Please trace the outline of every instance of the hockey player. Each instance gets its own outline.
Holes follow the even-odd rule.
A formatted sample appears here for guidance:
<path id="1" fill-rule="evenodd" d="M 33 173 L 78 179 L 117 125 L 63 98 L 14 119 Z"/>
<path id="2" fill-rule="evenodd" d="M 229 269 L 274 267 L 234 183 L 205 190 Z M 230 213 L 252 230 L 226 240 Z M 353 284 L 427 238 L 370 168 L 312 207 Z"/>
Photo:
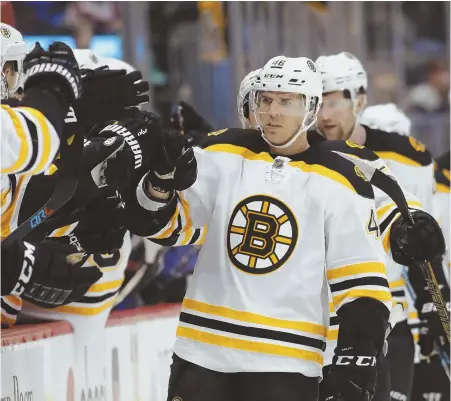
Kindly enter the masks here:
<path id="1" fill-rule="evenodd" d="M 1 40 L 2 87 L 1 174 L 1 191 L 2 239 L 11 234 L 10 226 L 4 221 L 9 219 L 17 201 L 16 190 L 30 175 L 42 173 L 53 160 L 59 148 L 59 138 L 62 134 L 63 119 L 70 105 L 81 93 L 82 85 L 76 61 L 68 47 L 59 43 L 54 43 L 46 53 L 39 45 L 25 58 L 26 45 L 18 31 L 3 23 L 0 28 Z M 47 307 L 53 307 L 70 302 L 82 296 L 86 291 L 102 274 L 96 269 L 82 269 L 76 258 L 77 249 L 72 246 L 65 246 L 54 242 L 32 243 L 19 241 L 6 248 L 2 247 L 2 324 L 10 325 L 14 319 L 9 312 L 15 308 L 14 297 L 21 296 Z M 19 78 L 23 73 L 27 73 L 28 77 L 26 95 L 19 107 L 14 107 L 16 103 L 6 99 L 15 92 Z"/>
<path id="2" fill-rule="evenodd" d="M 347 400 L 370 399 L 375 390 L 375 357 L 381 351 L 391 300 L 385 273 L 383 248 L 378 236 L 366 230 L 374 211 L 373 189 L 356 171 L 353 164 L 334 154 L 309 148 L 305 133 L 314 122 L 321 103 L 321 78 L 313 62 L 307 58 L 291 59 L 286 58 L 270 86 L 255 88 L 250 97 L 251 109 L 262 131 L 235 129 L 223 130 L 210 134 L 199 148 L 188 149 L 184 138 L 172 134 L 161 136 L 162 151 L 153 156 L 159 158 L 137 188 L 136 199 L 129 199 L 124 209 L 124 222 L 131 231 L 139 235 L 175 243 L 187 238 L 194 243 L 193 233 L 207 224 L 208 230 L 182 309 L 172 365 L 168 399 L 197 400 L 315 400 L 318 396 L 318 379 L 321 375 L 322 357 L 328 321 L 327 283 L 331 284 L 342 325 L 334 373 L 336 384 L 333 395 L 342 394 Z M 355 271 L 365 280 L 355 280 Z M 291 83 L 304 80 L 302 87 Z M 260 74 L 271 74 L 264 68 Z"/>
<path id="3" fill-rule="evenodd" d="M 384 159 L 397 180 L 411 193 L 417 196 L 425 209 L 431 211 L 433 182 L 432 171 L 432 160 L 426 149 L 412 138 L 408 138 L 395 133 L 372 129 L 359 123 L 358 118 L 366 103 L 367 80 L 365 71 L 359 61 L 347 52 L 337 55 L 320 57 L 317 62 L 323 78 L 323 93 L 324 99 L 322 109 L 319 114 L 317 127 L 327 139 L 342 139 L 351 141 L 358 145 L 364 145 Z M 389 348 L 388 358 L 390 365 L 392 395 L 399 394 L 408 398 L 412 384 L 413 364 L 413 340 L 407 325 L 407 307 L 402 318 L 402 322 L 397 325 L 389 338 L 389 343 L 394 341 L 401 344 Z M 378 221 L 382 234 L 386 238 L 387 252 L 393 242 L 392 237 L 396 239 L 395 231 L 404 226 L 399 221 L 396 205 L 392 203 L 377 210 Z M 392 293 L 395 301 L 405 303 L 405 284 L 403 280 L 401 267 L 389 259 L 388 264 L 388 271 Z M 421 224 L 430 224 L 436 226 L 435 222 L 429 214 L 421 211 L 413 213 Z M 398 258 L 392 247 L 391 252 L 395 261 L 406 265 L 412 263 L 411 258 Z M 411 207 L 421 205 L 409 203 Z M 420 279 L 423 288 L 425 283 Z M 436 257 L 441 257 L 438 251 Z M 423 289 L 424 296 L 427 291 Z M 387 115 L 387 121 L 391 118 Z"/>
<path id="4" fill-rule="evenodd" d="M 57 220 L 43 226 L 49 237 L 60 237 L 60 241 L 77 245 L 84 254 L 82 261 L 84 267 L 95 266 L 103 273 L 102 278 L 92 285 L 83 297 L 69 304 L 50 310 L 25 302 L 21 311 L 21 317 L 48 320 L 67 320 L 72 324 L 78 344 L 88 345 L 97 338 L 99 331 L 103 329 L 124 280 L 124 271 L 131 251 L 130 236 L 117 218 L 117 211 L 120 201 L 116 196 L 114 188 L 103 187 L 100 181 L 101 165 L 99 161 L 103 162 L 125 146 L 130 152 L 130 156 L 134 161 L 134 154 L 128 146 L 134 144 L 121 137 L 113 141 L 95 137 L 99 127 L 86 137 L 83 159 L 83 167 L 79 183 L 79 189 L 73 199 L 59 215 Z M 86 105 L 76 105 L 77 116 L 81 116 L 80 126 L 72 127 L 72 130 L 85 129 L 103 117 L 116 115 L 120 117 L 123 112 L 148 99 L 143 93 L 148 87 L 148 83 L 141 80 L 141 74 L 135 70 L 131 76 L 124 70 L 119 71 L 102 62 L 89 50 L 74 50 L 77 60 L 84 70 L 85 77 L 99 74 L 103 77 L 94 94 L 94 87 L 87 91 L 93 95 L 92 100 L 87 100 Z M 51 175 L 32 182 L 27 188 L 25 194 L 25 203 L 20 213 L 25 216 L 35 203 L 33 194 L 52 187 Z M 99 104 L 99 116 L 94 115 L 87 105 L 104 98 L 105 107 Z M 142 123 L 134 122 L 140 129 L 145 125 L 141 113 L 136 109 Z M 108 87 L 108 80 L 114 80 L 117 86 Z M 103 121 L 101 127 L 107 123 Z M 125 149 L 123 153 L 129 154 Z M 58 174 L 57 170 L 52 176 Z"/>

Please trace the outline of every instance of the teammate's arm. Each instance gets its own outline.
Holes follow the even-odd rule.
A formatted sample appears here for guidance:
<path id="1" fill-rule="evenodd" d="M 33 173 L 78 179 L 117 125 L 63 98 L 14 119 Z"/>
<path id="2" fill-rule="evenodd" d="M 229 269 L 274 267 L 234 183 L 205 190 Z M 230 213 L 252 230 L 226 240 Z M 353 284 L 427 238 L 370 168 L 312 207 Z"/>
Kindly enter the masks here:
<path id="1" fill-rule="evenodd" d="M 379 235 L 379 228 L 376 221 L 374 201 L 352 191 L 346 190 L 338 202 L 336 198 L 330 200 L 330 212 L 326 219 L 326 272 L 335 308 L 340 320 L 340 328 L 330 377 L 326 378 L 327 388 L 330 395 L 341 395 L 346 399 L 358 399 L 363 394 L 374 394 L 376 383 L 376 358 L 383 348 L 385 330 L 391 307 L 391 298 L 385 268 L 385 255 Z M 362 181 L 362 185 L 370 185 Z"/>

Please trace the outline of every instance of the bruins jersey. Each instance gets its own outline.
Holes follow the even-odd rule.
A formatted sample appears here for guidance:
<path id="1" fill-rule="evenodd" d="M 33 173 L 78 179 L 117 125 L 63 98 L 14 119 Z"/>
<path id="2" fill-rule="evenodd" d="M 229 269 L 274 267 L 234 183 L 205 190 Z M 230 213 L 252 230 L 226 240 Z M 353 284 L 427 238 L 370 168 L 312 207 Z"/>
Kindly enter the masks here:
<path id="1" fill-rule="evenodd" d="M 363 126 L 366 132 L 366 141 L 364 145 L 375 152 L 382 159 L 384 159 L 394 176 L 401 185 L 404 188 L 419 199 L 425 211 L 432 214 L 433 208 L 432 195 L 434 191 L 434 170 L 432 157 L 424 145 L 413 137 L 409 136 L 405 136 L 395 133 L 391 133 Z"/>
<path id="2" fill-rule="evenodd" d="M 272 155 L 258 132 L 253 130 L 229 129 L 212 133 L 194 150 L 198 166 L 198 178 L 192 187 L 177 194 L 175 206 L 173 200 L 164 207 L 147 196 L 142 184 L 138 186 L 137 197 L 141 206 L 151 211 L 159 208 L 170 215 L 155 228 L 150 238 L 169 238 L 177 230 L 182 234 L 207 226 L 204 242 L 182 306 L 174 351 L 181 358 L 211 370 L 222 372 L 298 372 L 310 377 L 321 377 L 329 318 L 329 288 L 336 310 L 360 297 L 375 298 L 391 309 L 391 298 L 386 275 L 384 250 L 375 222 L 376 214 L 373 189 L 354 165 L 336 154 L 313 147 L 296 156 L 286 157 Z"/>
<path id="3" fill-rule="evenodd" d="M 444 257 L 444 265 L 445 275 L 449 284 L 450 278 L 450 266 L 451 268 L 450 260 L 450 229 L 451 231 L 450 222 L 451 217 L 450 214 L 450 169 L 441 168 L 435 165 L 435 173 L 436 187 L 434 195 L 434 204 L 435 216 L 440 225 L 445 238 L 446 250 Z"/>
<path id="4" fill-rule="evenodd" d="M 390 256 L 390 229 L 391 225 L 400 215 L 392 199 L 382 191 L 377 188 L 373 188 L 375 197 L 376 211 L 375 219 L 373 224 L 379 231 L 387 257 L 386 261 L 387 267 L 387 275 L 389 282 L 389 286 L 393 299 L 392 304 L 401 303 L 403 307 L 403 312 L 400 316 L 398 321 L 402 321 L 407 319 L 409 315 L 406 285 L 402 272 L 402 267 L 395 263 Z M 308 142 L 314 146 L 319 146 L 323 148 L 347 158 L 357 158 L 366 162 L 376 168 L 393 177 L 393 174 L 384 160 L 380 159 L 375 153 L 366 147 L 360 146 L 348 141 L 324 141 L 320 135 L 312 131 L 308 133 Z M 324 358 L 326 365 L 331 364 L 338 335 L 339 326 L 333 303 L 330 306 L 330 322 L 327 346 Z M 405 196 L 410 209 L 421 209 L 421 204 L 415 196 L 404 190 Z"/>
<path id="5" fill-rule="evenodd" d="M 41 173 L 50 166 L 58 151 L 60 142 L 59 137 L 55 129 L 49 120 L 37 109 L 30 107 L 12 107 L 3 103 L 1 106 L 1 144 L 0 171 L 2 175 L 7 174 L 21 174 L 26 173 L 32 175 Z M 3 200 L 3 194 L 6 187 L 2 184 L 2 202 Z"/>
<path id="6" fill-rule="evenodd" d="M 78 341 L 87 342 L 97 333 L 95 329 L 104 327 L 107 318 L 124 279 L 124 273 L 131 250 L 130 236 L 127 232 L 122 248 L 115 253 L 103 255 L 97 254 L 85 255 L 85 261 L 84 266 L 98 266 L 103 274 L 102 278 L 92 286 L 80 301 L 56 308 L 50 309 L 39 308 L 15 296 L 7 296 L 1 297 L 1 317 L 2 327 L 13 327 L 20 312 L 21 316 L 47 320 L 68 320 L 73 325 Z M 53 189 L 53 175 L 40 175 L 31 177 L 27 175 L 12 175 L 8 177 L 11 186 L 10 191 L 11 195 L 9 204 L 2 212 L 1 238 L 6 238 L 9 234 L 41 205 L 47 200 Z M 39 241 L 45 237 L 62 238 L 66 239 L 68 243 L 79 246 L 78 240 L 73 232 L 78 223 L 79 214 L 75 213 L 43 226 L 43 230 L 35 230 L 27 240 Z M 56 170 L 51 168 L 49 173 Z"/>

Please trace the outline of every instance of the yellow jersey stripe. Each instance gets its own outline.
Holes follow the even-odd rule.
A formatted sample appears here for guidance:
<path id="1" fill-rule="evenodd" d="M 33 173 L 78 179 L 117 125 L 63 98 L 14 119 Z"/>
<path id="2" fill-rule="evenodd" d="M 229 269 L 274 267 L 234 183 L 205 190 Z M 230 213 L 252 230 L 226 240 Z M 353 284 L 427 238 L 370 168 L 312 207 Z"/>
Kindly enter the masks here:
<path id="1" fill-rule="evenodd" d="M 15 211 L 17 203 L 22 197 L 22 187 L 24 184 L 24 182 L 29 180 L 26 175 L 21 175 L 17 181 L 17 184 L 15 192 L 13 196 L 12 202 L 2 215 L 1 218 L 1 239 L 5 239 L 7 237 L 11 234 L 11 225 Z"/>
<path id="2" fill-rule="evenodd" d="M 438 183 L 436 185 L 436 191 L 442 193 L 450 193 L 450 187 L 444 184 Z"/>
<path id="3" fill-rule="evenodd" d="M 14 164 L 10 167 L 1 169 L 1 174 L 7 174 L 15 172 L 19 172 L 25 168 L 29 157 L 32 153 L 30 150 L 31 140 L 25 131 L 21 121 L 19 117 L 13 109 L 9 106 L 5 105 L 1 105 L 1 108 L 7 112 L 13 124 L 17 134 L 17 136 L 20 141 L 20 147 L 18 157 Z M 26 129 L 28 130 L 28 126 Z"/>
<path id="4" fill-rule="evenodd" d="M 377 156 L 381 158 L 381 159 L 392 160 L 398 162 L 402 164 L 419 167 L 423 166 L 422 165 L 414 160 L 403 155 L 399 154 L 395 152 L 385 151 L 377 151 L 379 152 L 375 152 Z"/>
<path id="5" fill-rule="evenodd" d="M 358 274 L 375 273 L 379 273 L 386 274 L 386 268 L 384 263 L 380 262 L 365 262 L 362 263 L 344 266 L 338 268 L 327 270 L 327 279 L 331 280 L 344 277 L 351 276 Z"/>
<path id="6" fill-rule="evenodd" d="M 81 306 L 77 306 L 67 305 L 55 308 L 54 311 L 57 312 L 67 313 L 80 315 L 91 316 L 99 314 L 112 306 L 116 297 L 113 297 L 107 302 L 100 306 L 91 308 Z"/>
<path id="7" fill-rule="evenodd" d="M 389 204 L 378 209 L 377 208 L 377 213 L 378 221 L 380 221 L 382 217 L 383 216 L 387 213 L 386 212 L 393 208 L 395 208 L 397 207 L 395 203 L 391 203 Z M 422 207 L 422 206 L 421 202 L 415 201 L 407 201 L 408 206 L 411 207 Z"/>
<path id="8" fill-rule="evenodd" d="M 324 326 L 312 323 L 286 320 L 264 316 L 250 312 L 240 311 L 224 306 L 217 306 L 187 298 L 185 298 L 182 305 L 183 308 L 198 312 L 220 317 L 251 323 L 264 325 L 277 328 L 290 329 L 318 335 L 325 337 L 328 329 Z"/>
<path id="9" fill-rule="evenodd" d="M 400 279 L 395 281 L 389 282 L 389 288 L 392 289 L 398 287 L 403 287 L 405 286 L 405 282 L 404 279 Z"/>
<path id="10" fill-rule="evenodd" d="M 408 317 L 408 319 L 418 319 L 419 317 L 418 312 L 414 311 L 415 312 L 409 312 Z"/>
<path id="11" fill-rule="evenodd" d="M 154 236 L 151 238 L 158 239 L 168 238 L 172 233 L 175 230 L 178 218 L 180 211 L 180 205 L 178 205 L 176 210 L 170 220 L 169 224 L 166 229 L 162 229 L 164 230 L 159 234 Z"/>
<path id="12" fill-rule="evenodd" d="M 20 310 L 22 307 L 22 302 L 21 298 L 16 296 L 17 295 L 8 295 L 2 297 L 2 300 L 12 308 L 13 308 L 20 311 Z"/>
<path id="13" fill-rule="evenodd" d="M 102 292 L 108 290 L 115 289 L 119 288 L 122 284 L 124 280 L 125 279 L 118 279 L 120 280 L 115 280 L 107 282 L 99 283 L 100 284 L 95 283 L 89 288 L 88 293 L 97 292 Z"/>
<path id="14" fill-rule="evenodd" d="M 288 164 L 305 172 L 318 174 L 326 177 L 340 183 L 355 192 L 356 192 L 353 186 L 346 177 L 339 173 L 324 166 L 316 164 L 310 165 L 301 161 L 290 161 Z M 248 160 L 258 160 L 273 163 L 273 159 L 267 152 L 255 153 L 248 149 L 240 146 L 225 144 L 215 144 L 204 149 L 205 151 L 216 152 L 223 152 L 238 155 Z"/>
<path id="15" fill-rule="evenodd" d="M 355 298 L 366 297 L 375 299 L 384 302 L 391 302 L 392 298 L 391 293 L 387 290 L 388 291 L 376 290 L 352 289 L 339 295 L 333 296 L 334 305 L 339 306 L 342 304 L 345 299 L 350 298 Z"/>
<path id="16" fill-rule="evenodd" d="M 327 337 L 327 341 L 333 341 L 338 339 L 338 335 L 339 329 L 330 329 L 332 330 L 328 330 Z"/>
<path id="17" fill-rule="evenodd" d="M 43 138 L 39 140 L 40 145 L 42 142 L 42 151 L 40 152 L 41 158 L 37 163 L 35 168 L 28 173 L 32 175 L 44 170 L 45 166 L 49 163 L 52 147 L 50 131 L 48 126 L 47 121 L 43 114 L 37 110 L 30 108 L 26 107 L 22 107 L 17 110 L 22 110 L 26 111 L 32 115 L 37 121 L 38 125 L 41 130 L 42 135 L 40 136 L 38 131 L 38 137 Z"/>
<path id="18" fill-rule="evenodd" d="M 211 345 L 229 348 L 243 351 L 288 357 L 307 360 L 322 365 L 323 363 L 323 358 L 321 353 L 285 346 L 267 343 L 258 342 L 254 340 L 248 340 L 233 338 L 211 333 L 204 332 L 196 329 L 178 326 L 176 334 L 177 336 L 189 339 Z"/>

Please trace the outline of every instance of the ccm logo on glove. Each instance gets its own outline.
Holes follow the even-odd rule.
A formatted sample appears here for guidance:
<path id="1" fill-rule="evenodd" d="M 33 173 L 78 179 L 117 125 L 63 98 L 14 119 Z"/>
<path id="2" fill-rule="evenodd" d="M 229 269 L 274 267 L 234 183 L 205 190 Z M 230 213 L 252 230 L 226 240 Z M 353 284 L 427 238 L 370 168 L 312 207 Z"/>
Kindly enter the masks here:
<path id="1" fill-rule="evenodd" d="M 33 272 L 33 267 L 35 260 L 34 251 L 35 253 L 35 246 L 24 241 L 23 244 L 25 245 L 26 249 L 24 253 L 24 261 L 22 266 L 22 270 L 19 279 L 10 295 L 21 296 L 25 289 L 25 285 L 29 283 Z"/>
<path id="2" fill-rule="evenodd" d="M 347 365 L 354 364 L 358 366 L 375 366 L 376 364 L 376 357 L 366 356 L 350 356 L 342 355 L 340 356 L 336 356 L 336 360 L 335 364 L 338 365 Z"/>
<path id="3" fill-rule="evenodd" d="M 128 144 L 132 151 L 134 155 L 135 163 L 135 170 L 142 166 L 142 152 L 141 148 L 139 144 L 131 132 L 121 125 L 113 124 L 114 125 L 109 125 L 104 128 L 100 133 L 106 131 L 110 131 L 122 136 Z"/>

